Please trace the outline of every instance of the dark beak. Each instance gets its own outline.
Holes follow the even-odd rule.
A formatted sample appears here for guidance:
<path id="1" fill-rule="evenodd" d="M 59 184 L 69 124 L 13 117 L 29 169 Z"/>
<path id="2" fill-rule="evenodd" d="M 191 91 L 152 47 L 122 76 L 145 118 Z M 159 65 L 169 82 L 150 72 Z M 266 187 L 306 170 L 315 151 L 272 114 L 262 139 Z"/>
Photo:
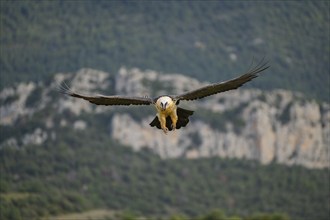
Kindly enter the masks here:
<path id="1" fill-rule="evenodd" d="M 166 110 L 167 102 L 165 104 L 161 103 L 161 106 L 163 111 Z"/>

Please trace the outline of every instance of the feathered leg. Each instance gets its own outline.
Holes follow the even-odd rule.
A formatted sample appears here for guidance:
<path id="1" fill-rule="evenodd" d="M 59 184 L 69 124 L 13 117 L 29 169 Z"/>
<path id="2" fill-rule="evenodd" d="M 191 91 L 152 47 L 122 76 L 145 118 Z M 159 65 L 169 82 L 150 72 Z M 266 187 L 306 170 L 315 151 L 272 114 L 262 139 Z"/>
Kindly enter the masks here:
<path id="1" fill-rule="evenodd" d="M 157 115 L 161 126 L 161 128 L 164 132 L 166 135 L 169 130 L 166 126 L 166 116 L 164 115 L 158 115 L 160 114 Z"/>
<path id="2" fill-rule="evenodd" d="M 178 120 L 178 118 L 177 114 L 176 109 L 175 109 L 170 116 L 172 123 L 171 127 L 172 125 L 172 130 L 175 130 L 176 129 L 176 125 Z"/>

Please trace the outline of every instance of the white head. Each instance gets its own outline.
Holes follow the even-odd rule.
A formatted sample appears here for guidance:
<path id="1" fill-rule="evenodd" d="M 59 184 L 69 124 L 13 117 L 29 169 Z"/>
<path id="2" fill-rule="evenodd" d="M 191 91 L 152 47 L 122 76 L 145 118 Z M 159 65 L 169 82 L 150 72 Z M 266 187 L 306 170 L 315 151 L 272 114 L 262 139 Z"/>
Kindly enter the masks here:
<path id="1" fill-rule="evenodd" d="M 162 96 L 158 98 L 156 102 L 157 109 L 158 107 L 159 109 L 164 111 L 165 110 L 170 106 L 174 103 L 173 102 L 172 98 L 171 98 L 167 96 Z"/>

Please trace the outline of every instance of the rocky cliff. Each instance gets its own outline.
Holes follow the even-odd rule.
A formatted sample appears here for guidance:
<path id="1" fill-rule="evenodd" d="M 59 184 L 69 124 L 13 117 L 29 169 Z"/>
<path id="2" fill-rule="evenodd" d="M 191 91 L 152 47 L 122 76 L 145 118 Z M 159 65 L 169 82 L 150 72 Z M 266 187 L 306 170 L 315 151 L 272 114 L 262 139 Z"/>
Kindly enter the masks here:
<path id="1" fill-rule="evenodd" d="M 162 131 L 148 126 L 155 114 L 152 106 L 142 107 L 123 108 L 96 106 L 82 100 L 62 96 L 55 91 L 59 82 L 65 80 L 69 81 L 73 90 L 91 93 L 139 95 L 143 96 L 147 95 L 154 96 L 164 94 L 176 94 L 205 85 L 208 82 L 203 82 L 178 74 L 164 74 L 149 70 L 143 71 L 136 69 L 121 68 L 114 78 L 105 72 L 88 69 L 83 69 L 74 74 L 66 74 L 60 73 L 55 76 L 54 81 L 46 85 L 42 83 L 21 83 L 14 87 L 4 89 L 0 94 L 1 105 L 0 110 L 0 123 L 2 127 L 13 127 L 22 117 L 27 120 L 39 112 L 48 109 L 48 114 L 44 114 L 43 124 L 24 134 L 19 136 L 11 134 L 2 135 L 0 145 L 23 146 L 29 144 L 41 144 L 46 141 L 57 138 L 55 127 L 72 126 L 72 129 L 88 129 L 88 123 L 79 118 L 81 113 L 102 114 L 110 111 L 114 113 L 109 120 L 111 137 L 121 143 L 136 150 L 148 148 L 165 159 L 181 157 L 194 158 L 215 156 L 233 158 L 243 158 L 257 160 L 264 164 L 274 162 L 290 165 L 296 164 L 312 168 L 318 168 L 329 167 L 330 125 L 330 103 L 318 103 L 312 100 L 307 100 L 300 95 L 289 91 L 279 90 L 268 92 L 252 89 L 241 89 L 208 97 L 199 101 L 179 103 L 184 107 L 196 111 L 187 127 L 164 135 Z M 70 121 L 63 114 L 66 110 L 77 116 L 76 121 Z"/>

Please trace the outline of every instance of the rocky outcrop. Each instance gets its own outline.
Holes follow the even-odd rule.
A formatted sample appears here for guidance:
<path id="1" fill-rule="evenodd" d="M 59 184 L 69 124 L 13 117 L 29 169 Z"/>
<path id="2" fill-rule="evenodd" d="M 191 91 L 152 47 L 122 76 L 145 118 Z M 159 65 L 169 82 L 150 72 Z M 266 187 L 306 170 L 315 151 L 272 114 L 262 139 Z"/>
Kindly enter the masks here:
<path id="1" fill-rule="evenodd" d="M 155 115 L 147 111 L 143 114 L 139 114 L 139 121 L 134 116 L 134 111 L 144 111 L 144 108 L 132 108 L 126 112 L 113 110 L 113 116 L 110 122 L 111 128 L 110 136 L 122 144 L 132 148 L 137 151 L 143 148 L 148 148 L 165 159 L 183 157 L 192 159 L 196 158 L 217 156 L 225 158 L 241 158 L 257 160 L 264 164 L 274 162 L 290 165 L 296 164 L 312 168 L 318 168 L 329 167 L 330 125 L 330 106 L 328 102 L 320 104 L 314 101 L 304 99 L 301 95 L 282 90 L 267 92 L 254 89 L 242 89 L 228 92 L 205 98 L 199 101 L 189 102 L 180 102 L 182 106 L 195 111 L 188 126 L 165 135 L 161 130 L 151 128 L 149 124 Z M 13 126 L 19 118 L 32 116 L 36 113 L 50 107 L 54 113 L 41 120 L 45 124 L 40 128 L 36 128 L 18 139 L 14 136 L 2 137 L 2 145 L 10 145 L 14 146 L 32 144 L 41 144 L 48 140 L 56 138 L 56 126 L 63 127 L 70 126 L 76 130 L 88 129 L 88 124 L 78 117 L 83 113 L 100 114 L 110 110 L 106 107 L 92 105 L 85 101 L 64 96 L 54 95 L 59 83 L 64 80 L 69 81 L 72 89 L 86 94 L 95 93 L 112 93 L 139 96 L 150 95 L 154 97 L 163 94 L 177 94 L 208 84 L 179 74 L 162 74 L 151 70 L 141 71 L 137 68 L 131 69 L 121 68 L 114 79 L 107 73 L 90 69 L 83 69 L 74 74 L 66 74 L 60 73 L 55 76 L 54 82 L 46 86 L 41 83 L 22 83 L 13 88 L 7 88 L 0 92 L 0 126 Z M 67 111 L 76 116 L 72 121 L 64 116 Z"/>
<path id="2" fill-rule="evenodd" d="M 35 88 L 36 87 L 35 83 L 31 82 L 29 83 L 21 83 L 15 88 L 5 88 L 0 94 L 1 103 L 0 110 L 0 123 L 3 125 L 8 125 L 13 124 L 15 120 L 17 120 L 19 116 L 32 114 L 34 111 L 31 109 L 27 108 L 25 104 L 27 99 L 30 94 Z"/>
<path id="3" fill-rule="evenodd" d="M 139 150 L 144 147 L 148 147 L 163 158 L 168 158 L 183 157 L 192 158 L 216 156 L 232 158 L 239 158 L 254 159 L 259 161 L 263 164 L 267 164 L 271 162 L 276 162 L 290 165 L 297 164 L 313 168 L 329 167 L 329 141 L 328 143 L 329 128 L 323 128 L 319 123 L 313 124 L 313 121 L 303 119 L 292 123 L 284 124 L 273 121 L 266 108 L 259 110 L 254 113 L 247 119 L 245 127 L 239 134 L 235 132 L 230 127 L 235 125 L 229 123 L 227 131 L 220 131 L 200 120 L 194 120 L 184 129 L 177 130 L 165 136 L 160 130 L 150 129 L 148 124 L 152 118 L 148 117 L 140 122 L 135 121 L 129 114 L 116 114 L 112 120 L 112 136 L 124 145 L 131 146 L 134 150 Z"/>
<path id="4" fill-rule="evenodd" d="M 116 114 L 112 120 L 112 137 L 125 145 L 130 146 L 136 150 L 146 147 L 151 149 L 163 158 L 187 157 L 192 158 L 217 156 L 221 157 L 254 159 L 259 161 L 263 164 L 274 162 L 290 165 L 297 164 L 313 168 L 329 167 L 329 159 L 330 109 L 329 104 L 325 103 L 320 105 L 314 101 L 306 101 L 298 94 L 287 91 L 280 90 L 269 92 L 263 92 L 259 90 L 252 90 L 240 89 L 204 99 L 203 101 L 184 103 L 197 112 L 202 109 L 206 109 L 221 116 L 231 116 L 230 112 L 237 112 L 234 119 L 226 118 L 224 129 L 219 129 L 205 122 L 202 117 L 194 116 L 186 128 L 164 135 L 161 130 L 151 129 L 149 124 L 153 117 L 149 116 L 139 122 L 135 121 L 129 114 Z M 194 79 L 175 74 L 161 75 L 152 71 L 141 72 L 137 69 L 129 70 L 121 69 L 117 77 L 118 87 L 116 87 L 119 93 L 134 94 L 153 94 L 157 95 L 164 94 L 163 89 L 167 88 L 171 93 L 175 94 L 205 85 Z M 157 85 L 162 82 L 158 88 L 160 92 L 152 91 L 152 85 Z M 237 116 L 242 122 L 237 123 Z M 240 127 L 238 132 L 236 127 Z"/>

